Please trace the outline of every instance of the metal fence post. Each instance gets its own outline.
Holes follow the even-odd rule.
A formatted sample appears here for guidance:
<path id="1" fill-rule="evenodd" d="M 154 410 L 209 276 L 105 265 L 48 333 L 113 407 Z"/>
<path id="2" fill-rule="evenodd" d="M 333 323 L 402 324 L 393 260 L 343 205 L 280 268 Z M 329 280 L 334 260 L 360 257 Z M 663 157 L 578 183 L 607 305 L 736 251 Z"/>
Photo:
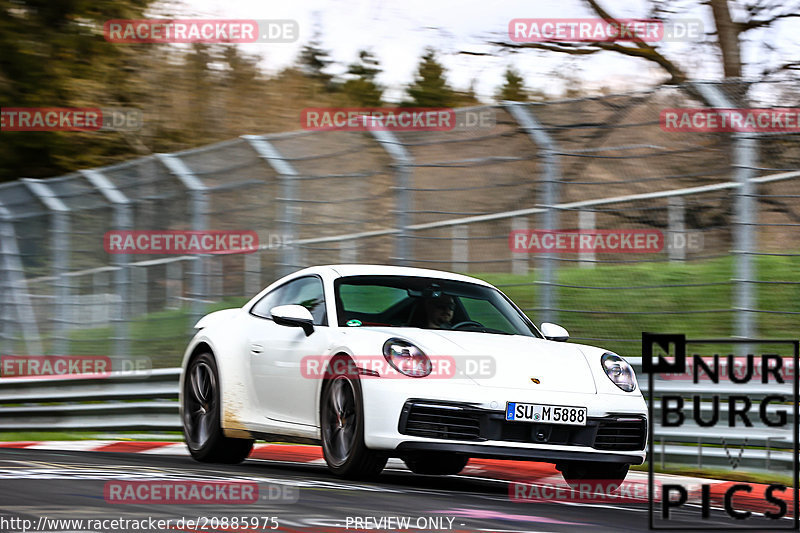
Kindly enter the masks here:
<path id="1" fill-rule="evenodd" d="M 256 152 L 260 158 L 267 162 L 276 173 L 281 183 L 281 198 L 275 199 L 283 202 L 282 219 L 278 221 L 281 225 L 285 244 L 282 248 L 283 254 L 282 276 L 288 274 L 300 267 L 299 249 L 296 243 L 299 237 L 295 229 L 296 224 L 295 217 L 295 207 L 293 203 L 296 198 L 295 182 L 299 174 L 292 164 L 284 157 L 276 147 L 263 136 L 245 135 L 241 137 L 248 142 Z"/>
<path id="2" fill-rule="evenodd" d="M 208 188 L 191 170 L 182 159 L 173 154 L 157 154 L 158 158 L 172 174 L 176 176 L 189 191 L 191 199 L 192 213 L 192 229 L 196 231 L 207 230 L 208 202 L 207 194 Z M 207 263 L 205 255 L 199 255 L 192 262 L 190 292 L 192 321 L 198 320 L 204 314 L 206 299 L 208 295 L 206 275 L 207 269 Z"/>
<path id="3" fill-rule="evenodd" d="M 469 225 L 456 225 L 451 227 L 451 243 L 452 265 L 452 269 L 457 272 L 467 272 L 469 263 Z"/>
<path id="4" fill-rule="evenodd" d="M 71 304 L 71 282 L 68 276 L 70 260 L 70 221 L 69 216 L 70 210 L 61 199 L 56 196 L 43 181 L 23 177 L 22 181 L 28 188 L 45 206 L 51 213 L 51 248 L 53 260 L 53 274 L 55 286 L 54 317 L 53 316 L 54 330 L 52 349 L 53 355 L 66 355 L 69 350 L 69 331 Z"/>
<path id="5" fill-rule="evenodd" d="M 669 261 L 673 262 L 686 260 L 686 245 L 685 214 L 685 201 L 683 197 L 674 196 L 668 199 L 668 225 L 667 238 L 664 243 L 668 250 Z"/>
<path id="6" fill-rule="evenodd" d="M 16 320 L 22 335 L 25 345 L 27 354 L 36 355 L 43 353 L 36 317 L 30 299 L 15 230 L 10 212 L 0 204 L 0 269 L 2 273 L 3 288 L 0 292 L 2 296 L 2 312 L 3 325 L 2 332 L 4 353 L 11 354 L 16 353 L 15 339 L 11 336 L 12 310 L 16 315 Z"/>
<path id="7" fill-rule="evenodd" d="M 130 281 L 129 254 L 114 254 L 112 260 L 113 264 L 116 268 L 113 275 L 114 279 L 115 292 L 120 299 L 120 303 L 116 310 L 116 316 L 112 317 L 114 333 L 114 356 L 129 356 L 130 333 L 129 329 Z M 100 170 L 82 170 L 81 173 L 94 188 L 98 190 L 112 206 L 114 230 L 132 230 L 132 219 L 130 209 L 130 201 Z"/>
<path id="8" fill-rule="evenodd" d="M 530 105 L 516 102 L 505 101 L 501 103 L 539 149 L 543 168 L 541 175 L 541 180 L 543 187 L 543 196 L 541 204 L 545 209 L 542 220 L 544 230 L 554 230 L 558 228 L 559 212 L 553 207 L 559 203 L 559 196 L 558 185 L 561 179 L 560 163 L 556 145 L 546 130 L 536 119 L 530 109 Z M 542 321 L 552 322 L 556 320 L 556 309 L 557 303 L 555 286 L 557 275 L 557 254 L 548 254 L 540 255 L 542 270 L 541 279 L 539 283 L 541 290 L 539 299 L 540 317 Z"/>
<path id="9" fill-rule="evenodd" d="M 370 132 L 394 161 L 395 173 L 396 204 L 395 211 L 395 221 L 397 232 L 395 236 L 395 261 L 402 266 L 409 266 L 412 260 L 409 241 L 411 237 L 409 228 L 411 220 L 410 212 L 412 205 L 410 188 L 412 176 L 413 158 L 392 131 L 385 131 L 375 128 L 369 128 Z"/>
<path id="10" fill-rule="evenodd" d="M 147 266 L 143 265 L 132 266 L 131 273 L 132 294 L 136 295 L 131 303 L 131 317 L 142 316 L 148 312 L 148 279 Z"/>
<path id="11" fill-rule="evenodd" d="M 736 195 L 735 216 L 733 223 L 734 233 L 734 248 L 731 252 L 734 256 L 734 310 L 736 314 L 735 334 L 741 338 L 752 338 L 756 336 L 753 313 L 755 300 L 753 290 L 754 273 L 752 257 L 754 250 L 754 232 L 757 203 L 754 199 L 755 193 L 755 186 L 751 179 L 755 177 L 755 167 L 758 156 L 758 142 L 756 134 L 737 132 L 732 134 L 734 179 L 739 185 Z M 696 82 L 693 85 L 709 105 L 715 108 L 728 109 L 735 108 L 715 84 Z M 740 345 L 742 353 L 750 353 L 750 346 Z"/>
<path id="12" fill-rule="evenodd" d="M 595 211 L 581 210 L 578 213 L 578 224 L 580 232 L 593 232 L 596 228 L 596 215 Z M 579 251 L 579 268 L 595 268 L 596 256 L 594 250 L 588 251 Z"/>
<path id="13" fill-rule="evenodd" d="M 357 262 L 357 245 L 355 240 L 343 240 L 339 242 L 339 252 L 340 262 L 343 264 L 349 264 Z"/>
<path id="14" fill-rule="evenodd" d="M 521 276 L 529 274 L 529 263 L 528 254 L 519 252 L 516 253 L 512 251 L 511 268 L 512 274 Z M 528 231 L 528 222 L 527 217 L 513 217 L 511 220 L 511 231 Z"/>
<path id="15" fill-rule="evenodd" d="M 261 258 L 260 253 L 258 250 L 252 253 L 245 254 L 244 261 L 244 295 L 249 297 L 254 295 L 262 289 L 261 282 Z"/>

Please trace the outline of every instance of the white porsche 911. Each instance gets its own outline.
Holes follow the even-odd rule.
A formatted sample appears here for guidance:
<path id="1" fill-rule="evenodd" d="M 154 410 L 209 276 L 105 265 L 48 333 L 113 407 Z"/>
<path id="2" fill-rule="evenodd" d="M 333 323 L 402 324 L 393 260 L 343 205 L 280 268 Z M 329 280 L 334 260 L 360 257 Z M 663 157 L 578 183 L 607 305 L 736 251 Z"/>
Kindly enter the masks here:
<path id="1" fill-rule="evenodd" d="M 630 465 L 644 462 L 648 412 L 631 366 L 622 357 L 597 347 L 568 343 L 566 329 L 545 322 L 539 330 L 509 298 L 487 282 L 465 276 L 425 269 L 369 265 L 336 265 L 307 268 L 276 281 L 240 308 L 217 311 L 202 318 L 184 356 L 180 390 L 185 439 L 192 456 L 199 461 L 237 463 L 248 457 L 255 439 L 321 444 L 330 471 L 347 478 L 366 478 L 379 474 L 389 457 L 401 457 L 412 472 L 423 474 L 455 474 L 462 470 L 470 456 L 554 463 L 566 480 L 599 479 L 622 481 Z"/>

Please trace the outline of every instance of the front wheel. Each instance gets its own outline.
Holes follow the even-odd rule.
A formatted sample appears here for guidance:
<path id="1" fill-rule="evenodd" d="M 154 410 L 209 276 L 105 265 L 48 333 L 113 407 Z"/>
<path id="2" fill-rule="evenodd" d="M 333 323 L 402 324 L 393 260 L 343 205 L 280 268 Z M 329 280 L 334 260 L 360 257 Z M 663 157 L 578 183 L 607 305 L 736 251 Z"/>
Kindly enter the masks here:
<path id="1" fill-rule="evenodd" d="M 217 367 L 213 354 L 204 353 L 193 358 L 187 368 L 182 397 L 183 431 L 190 453 L 195 460 L 202 462 L 235 464 L 242 462 L 251 452 L 254 441 L 249 439 L 237 439 L 224 436 L 220 423 L 221 400 Z"/>
<path id="2" fill-rule="evenodd" d="M 367 479 L 376 477 L 383 469 L 387 461 L 387 457 L 367 448 L 364 442 L 363 404 L 360 385 L 356 372 L 344 372 L 327 376 L 322 392 L 320 408 L 320 415 L 323 456 L 330 470 L 338 476 L 350 479 Z"/>
<path id="3" fill-rule="evenodd" d="M 469 458 L 464 456 L 438 453 L 425 453 L 407 456 L 402 459 L 409 469 L 416 474 L 435 475 L 452 475 L 457 474 L 463 470 L 467 463 Z"/>

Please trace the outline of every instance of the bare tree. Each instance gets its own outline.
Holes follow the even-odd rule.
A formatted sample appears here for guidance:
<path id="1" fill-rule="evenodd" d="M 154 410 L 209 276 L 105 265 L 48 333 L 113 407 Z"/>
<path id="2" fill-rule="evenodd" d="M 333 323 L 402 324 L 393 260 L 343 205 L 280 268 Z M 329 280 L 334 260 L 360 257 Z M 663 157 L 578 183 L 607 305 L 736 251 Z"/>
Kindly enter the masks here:
<path id="1" fill-rule="evenodd" d="M 726 79 L 741 79 L 743 72 L 742 45 L 748 32 L 771 27 L 779 20 L 790 18 L 800 18 L 800 0 L 785 4 L 777 0 L 744 0 L 738 3 L 731 0 L 699 0 L 694 6 L 709 6 L 715 25 L 714 30 L 707 33 L 712 45 L 718 50 L 723 74 Z M 550 41 L 522 43 L 495 41 L 491 43 L 507 50 L 536 49 L 576 55 L 587 55 L 610 51 L 633 57 L 640 58 L 655 64 L 670 76 L 666 83 L 682 83 L 690 78 L 690 74 L 674 60 L 668 57 L 657 44 L 648 43 L 635 36 L 630 43 L 597 41 L 572 43 Z M 674 16 L 680 8 L 679 3 L 662 0 L 651 0 L 650 17 L 664 19 Z M 764 67 L 760 74 L 764 76 L 787 70 L 800 70 L 800 61 L 788 60 L 780 64 Z M 598 16 L 608 22 L 620 22 L 608 11 L 596 0 L 584 0 L 585 4 Z M 775 50 L 768 41 L 764 45 L 769 50 Z"/>

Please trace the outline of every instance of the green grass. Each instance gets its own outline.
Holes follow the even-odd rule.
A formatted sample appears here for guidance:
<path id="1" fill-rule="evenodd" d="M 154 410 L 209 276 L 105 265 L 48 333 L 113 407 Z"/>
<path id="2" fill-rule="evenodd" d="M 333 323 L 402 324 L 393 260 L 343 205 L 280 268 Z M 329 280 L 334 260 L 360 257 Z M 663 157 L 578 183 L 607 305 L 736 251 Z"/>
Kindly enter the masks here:
<path id="1" fill-rule="evenodd" d="M 730 281 L 733 276 L 733 262 L 731 258 L 679 263 L 647 263 L 624 265 L 599 265 L 592 269 L 560 268 L 557 284 L 563 285 L 556 290 L 557 307 L 563 310 L 557 313 L 555 320 L 569 330 L 573 339 L 630 339 L 626 343 L 618 340 L 587 340 L 578 342 L 601 345 L 622 355 L 640 356 L 640 337 L 643 331 L 686 334 L 688 338 L 723 338 L 735 335 L 735 314 L 731 312 L 734 287 Z M 536 310 L 536 275 L 518 276 L 507 274 L 476 274 L 472 275 L 497 285 L 522 308 L 539 325 L 541 313 Z M 800 312 L 800 285 L 771 284 L 753 283 L 758 309 Z M 759 281 L 800 281 L 800 263 L 796 257 L 755 257 L 756 270 Z M 757 313 L 755 320 L 759 338 L 798 339 L 797 316 Z M 730 348 L 717 346 L 721 354 Z M 605 287 L 601 289 L 572 288 L 573 287 Z"/>
<path id="2" fill-rule="evenodd" d="M 166 310 L 153 313 L 138 318 L 130 325 L 130 357 L 142 356 L 149 357 L 154 368 L 166 368 L 179 366 L 184 351 L 189 340 L 194 333 L 192 327 L 197 318 L 193 316 L 188 308 L 173 310 Z M 112 336 L 113 332 L 112 326 L 72 331 L 70 337 L 70 353 L 85 355 L 106 355 L 114 353 Z M 250 298 L 235 298 L 207 305 L 203 314 L 223 309 L 241 307 Z"/>
<path id="3" fill-rule="evenodd" d="M 68 441 L 91 440 L 139 440 L 142 435 L 153 436 L 158 434 L 159 438 L 155 440 L 172 441 L 182 440 L 184 435 L 180 432 L 146 431 L 124 432 L 113 432 L 107 431 L 103 432 L 93 431 L 32 431 L 10 432 L 0 432 L 0 442 L 45 441 Z M 144 440 L 154 440 L 151 436 Z M 109 439 L 111 434 L 114 434 L 113 439 Z"/>

